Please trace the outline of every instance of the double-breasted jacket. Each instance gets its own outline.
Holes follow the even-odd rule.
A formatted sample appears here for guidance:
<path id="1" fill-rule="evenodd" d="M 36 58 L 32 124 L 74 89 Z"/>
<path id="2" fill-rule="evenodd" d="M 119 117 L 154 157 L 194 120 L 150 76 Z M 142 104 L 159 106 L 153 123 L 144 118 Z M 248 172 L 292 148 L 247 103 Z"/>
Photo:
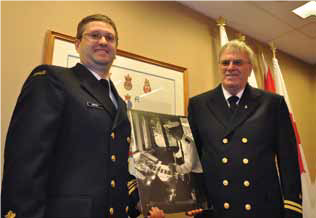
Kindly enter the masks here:
<path id="1" fill-rule="evenodd" d="M 265 218 L 302 217 L 301 196 L 301 185 L 296 141 L 287 106 L 283 97 L 257 89 L 247 85 L 240 100 L 237 110 L 232 115 L 226 102 L 220 85 L 215 89 L 191 98 L 189 102 L 189 120 L 204 172 L 204 179 L 209 202 L 215 207 L 214 215 L 221 218 L 230 217 L 238 218 L 244 217 Z"/>

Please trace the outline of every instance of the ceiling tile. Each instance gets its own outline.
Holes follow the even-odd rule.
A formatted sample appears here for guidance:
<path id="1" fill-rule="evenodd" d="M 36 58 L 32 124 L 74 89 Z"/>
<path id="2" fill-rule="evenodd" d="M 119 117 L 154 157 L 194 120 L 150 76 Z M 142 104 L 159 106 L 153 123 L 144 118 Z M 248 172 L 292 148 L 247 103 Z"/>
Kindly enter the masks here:
<path id="1" fill-rule="evenodd" d="M 304 61 L 311 64 L 316 64 L 316 17 L 310 17 L 304 20 L 300 18 L 291 11 L 305 3 L 302 1 L 180 1 L 180 3 L 190 8 L 215 20 L 221 16 L 225 18 L 228 26 L 245 35 L 266 43 L 273 41 L 278 44 L 278 49 L 283 51 Z"/>
<path id="2" fill-rule="evenodd" d="M 279 38 L 274 40 L 273 41 L 278 49 L 283 51 L 293 56 L 303 60 L 308 63 L 316 63 L 316 45 L 315 40 L 309 39 L 304 35 L 298 31 L 294 31 L 289 34 L 286 34 Z"/>
<path id="3" fill-rule="evenodd" d="M 303 26 L 304 27 L 299 28 L 298 30 L 304 34 L 312 39 L 316 40 L 316 22 L 312 22 L 308 24 Z"/>

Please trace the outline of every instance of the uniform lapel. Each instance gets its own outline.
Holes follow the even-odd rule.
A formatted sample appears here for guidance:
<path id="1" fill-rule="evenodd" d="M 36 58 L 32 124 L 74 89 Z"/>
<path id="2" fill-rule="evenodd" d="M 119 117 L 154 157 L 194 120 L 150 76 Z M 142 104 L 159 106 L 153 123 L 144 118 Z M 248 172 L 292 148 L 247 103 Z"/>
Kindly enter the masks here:
<path id="1" fill-rule="evenodd" d="M 224 96 L 221 87 L 221 85 L 220 85 L 213 91 L 215 92 L 210 93 L 209 99 L 207 103 L 208 108 L 214 115 L 214 116 L 218 121 L 220 123 L 227 128 L 228 128 L 230 123 L 231 117 L 231 112 L 230 112 Z"/>
<path id="2" fill-rule="evenodd" d="M 101 84 L 92 74 L 87 68 L 80 64 L 77 64 L 76 66 L 72 68 L 75 73 L 79 79 L 80 81 L 80 86 L 94 98 L 100 103 L 101 103 L 105 110 L 109 112 L 113 118 L 115 116 L 115 112 L 111 106 L 112 102 L 109 102 L 108 98 L 106 98 L 104 88 Z"/>
<path id="3" fill-rule="evenodd" d="M 128 119 L 127 114 L 126 107 L 125 103 L 118 93 L 112 81 L 110 81 L 111 85 L 111 90 L 115 97 L 117 101 L 118 109 L 117 107 L 117 112 L 115 116 L 113 125 L 112 129 L 114 129 L 119 126 L 122 122 Z"/>
<path id="4" fill-rule="evenodd" d="M 247 85 L 243 94 L 242 98 L 241 98 L 237 109 L 234 114 L 231 118 L 230 123 L 226 132 L 224 136 L 225 137 L 227 136 L 239 126 L 246 120 L 256 111 L 260 104 L 260 96 L 261 96 L 260 92 L 258 92 L 253 88 L 251 86 Z"/>

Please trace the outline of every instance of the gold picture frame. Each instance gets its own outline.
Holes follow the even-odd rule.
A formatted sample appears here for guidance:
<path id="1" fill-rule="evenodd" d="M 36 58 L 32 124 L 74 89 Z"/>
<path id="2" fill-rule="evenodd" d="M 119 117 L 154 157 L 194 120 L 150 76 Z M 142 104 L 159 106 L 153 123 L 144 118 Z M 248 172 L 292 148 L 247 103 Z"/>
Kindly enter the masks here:
<path id="1" fill-rule="evenodd" d="M 176 115 L 187 115 L 188 97 L 188 72 L 186 68 L 159 61 L 142 56 L 118 49 L 116 58 L 111 68 L 111 78 L 122 98 L 126 101 L 128 106 L 132 109 L 155 112 Z M 46 44 L 45 48 L 44 63 L 67 67 L 71 67 L 80 61 L 74 45 L 75 37 L 52 31 L 48 31 Z"/>

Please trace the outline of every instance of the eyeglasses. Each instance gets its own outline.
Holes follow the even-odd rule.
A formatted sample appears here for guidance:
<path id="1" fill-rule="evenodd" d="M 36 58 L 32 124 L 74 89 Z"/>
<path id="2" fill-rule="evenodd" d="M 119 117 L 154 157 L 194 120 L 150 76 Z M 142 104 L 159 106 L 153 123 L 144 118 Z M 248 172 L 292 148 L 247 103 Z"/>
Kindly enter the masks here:
<path id="1" fill-rule="evenodd" d="M 89 33 L 82 34 L 85 36 L 91 41 L 98 41 L 104 37 L 106 41 L 111 42 L 109 43 L 113 43 L 115 40 L 115 36 L 113 34 L 109 33 L 105 33 L 105 34 L 98 32 L 93 32 Z"/>
<path id="2" fill-rule="evenodd" d="M 240 66 L 244 64 L 248 64 L 246 63 L 250 64 L 250 62 L 242 60 L 243 59 L 237 59 L 235 60 L 224 60 L 220 61 L 220 64 L 223 66 L 229 66 L 230 64 L 231 63 L 236 66 Z"/>

